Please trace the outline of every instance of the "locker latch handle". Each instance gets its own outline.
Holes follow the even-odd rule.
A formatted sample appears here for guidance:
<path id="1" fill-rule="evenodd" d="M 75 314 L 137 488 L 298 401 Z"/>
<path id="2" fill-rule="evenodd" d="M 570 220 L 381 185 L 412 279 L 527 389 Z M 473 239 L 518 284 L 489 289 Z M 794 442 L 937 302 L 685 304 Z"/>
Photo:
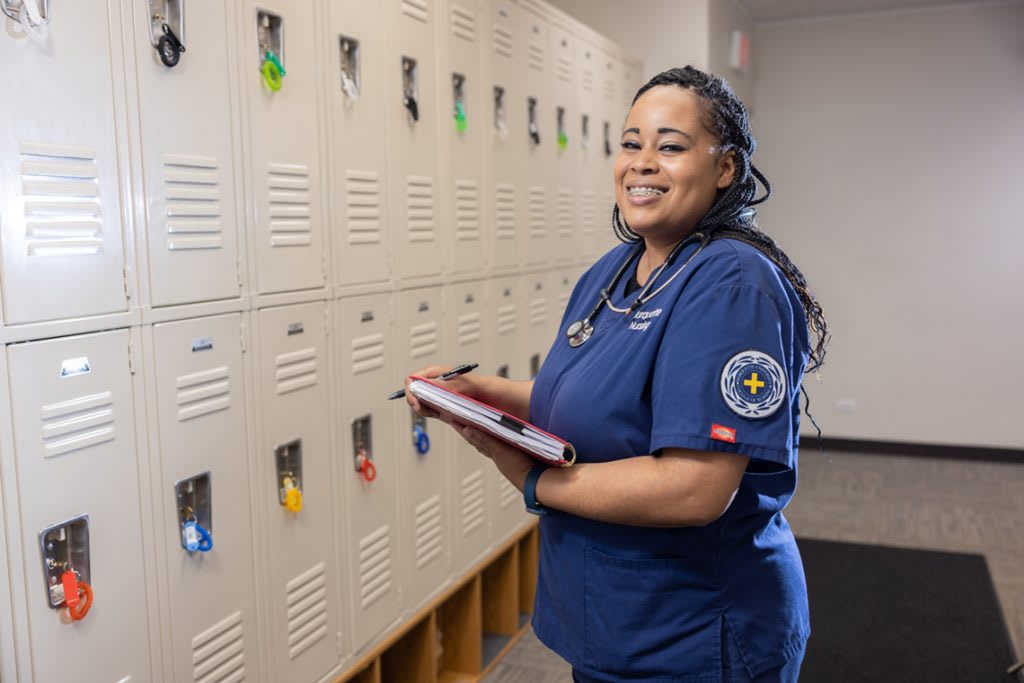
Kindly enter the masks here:
<path id="1" fill-rule="evenodd" d="M 534 145 L 540 145 L 540 138 L 539 127 L 536 120 L 536 108 L 537 100 L 534 98 L 529 98 L 528 103 L 528 129 L 529 135 Z"/>
<path id="2" fill-rule="evenodd" d="M 264 82 L 271 91 L 276 92 L 280 90 L 283 82 L 283 77 L 287 74 L 277 55 L 273 51 L 268 49 L 265 53 L 264 61 L 260 69 Z"/>
<path id="3" fill-rule="evenodd" d="M 419 118 L 419 111 L 417 102 L 415 98 L 412 94 L 408 93 L 404 95 L 403 104 L 411 116 L 414 122 L 418 122 Z"/>
<path id="4" fill-rule="evenodd" d="M 557 144 L 560 150 L 565 151 L 568 146 L 568 135 L 565 128 L 565 109 L 562 107 L 557 107 Z"/>
<path id="5" fill-rule="evenodd" d="M 163 23 L 161 27 L 163 34 L 159 40 L 156 48 L 162 63 L 169 68 L 177 65 L 180 59 L 180 54 L 186 51 L 185 47 L 167 23 Z"/>
<path id="6" fill-rule="evenodd" d="M 186 519 L 182 527 L 182 533 L 183 545 L 188 552 L 209 552 L 213 546 L 212 536 L 207 530 L 198 523 L 192 510 L 189 506 L 182 510 L 183 515 Z"/>
<path id="7" fill-rule="evenodd" d="M 612 155 L 612 149 L 610 137 L 610 123 L 606 121 L 604 123 L 604 154 L 606 158 L 610 158 Z"/>
<path id="8" fill-rule="evenodd" d="M 0 7 L 6 15 L 23 26 L 28 36 L 33 39 L 41 42 L 46 36 L 46 26 L 50 20 L 50 0 L 44 0 L 42 13 L 36 0 L 21 0 L 20 5 L 16 10 L 8 0 L 0 0 Z"/>

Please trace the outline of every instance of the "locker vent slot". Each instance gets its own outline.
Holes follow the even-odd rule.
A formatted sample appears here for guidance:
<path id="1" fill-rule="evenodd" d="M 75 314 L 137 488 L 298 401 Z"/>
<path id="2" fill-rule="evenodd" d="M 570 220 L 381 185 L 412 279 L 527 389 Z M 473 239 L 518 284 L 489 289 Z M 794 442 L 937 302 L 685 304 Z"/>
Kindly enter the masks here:
<path id="1" fill-rule="evenodd" d="M 419 570 L 440 556 L 442 549 L 442 511 L 440 494 L 428 499 L 417 506 L 414 513 L 416 570 Z"/>
<path id="2" fill-rule="evenodd" d="M 570 297 L 570 290 L 563 290 L 557 297 L 559 311 L 565 311 Z"/>
<path id="3" fill-rule="evenodd" d="M 521 504 L 522 495 L 516 487 L 503 477 L 501 476 L 499 486 L 499 504 L 502 509 Z"/>
<path id="4" fill-rule="evenodd" d="M 452 27 L 452 32 L 454 36 L 461 38 L 470 42 L 475 42 L 477 33 L 476 22 L 476 16 L 471 10 L 457 5 L 453 5 L 451 13 Z"/>
<path id="5" fill-rule="evenodd" d="M 495 54 L 509 58 L 513 58 L 514 41 L 514 37 L 511 31 L 500 25 L 495 25 L 492 32 L 493 42 L 493 49 Z"/>
<path id="6" fill-rule="evenodd" d="M 286 602 L 288 625 L 288 642 L 290 659 L 294 659 L 324 637 L 327 632 L 327 611 L 325 565 L 321 562 L 288 582 L 286 586 Z"/>
<path id="7" fill-rule="evenodd" d="M 556 57 L 555 70 L 557 78 L 567 83 L 572 83 L 572 64 L 570 59 L 566 56 L 561 54 Z"/>
<path id="8" fill-rule="evenodd" d="M 592 190 L 588 189 L 583 191 L 580 209 L 580 218 L 583 234 L 589 236 L 594 236 L 597 232 L 597 227 L 595 221 L 595 215 L 596 193 Z"/>
<path id="9" fill-rule="evenodd" d="M 360 589 L 361 607 L 365 610 L 391 589 L 391 576 L 390 527 L 386 524 L 361 540 L 359 548 L 360 568 Z"/>
<path id="10" fill-rule="evenodd" d="M 533 238 L 543 239 L 546 233 L 546 189 L 542 186 L 533 186 L 528 189 L 529 199 L 529 236 Z"/>
<path id="11" fill-rule="evenodd" d="M 176 381 L 178 413 L 178 421 L 184 421 L 221 411 L 230 407 L 230 380 L 228 366 L 216 368 L 178 377 Z"/>
<path id="12" fill-rule="evenodd" d="M 615 204 L 615 199 L 614 192 L 607 192 L 605 195 L 605 205 L 604 209 L 606 213 L 606 215 L 610 215 Z"/>
<path id="13" fill-rule="evenodd" d="M 300 164 L 269 163 L 267 177 L 270 246 L 275 247 L 308 246 L 312 243 L 309 166 Z"/>
<path id="14" fill-rule="evenodd" d="M 349 245 L 372 244 L 379 244 L 381 240 L 381 201 L 379 176 L 376 172 L 351 169 L 346 172 L 346 215 L 348 223 L 348 241 Z"/>
<path id="15" fill-rule="evenodd" d="M 163 155 L 162 160 L 163 164 L 164 198 L 166 202 L 166 246 L 170 251 L 185 250 L 218 249 L 223 247 L 220 180 L 217 158 L 189 155 Z"/>
<path id="16" fill-rule="evenodd" d="M 616 99 L 616 79 L 609 73 L 604 80 L 605 99 L 609 102 L 614 103 Z"/>
<path id="17" fill-rule="evenodd" d="M 499 335 L 510 334 L 516 332 L 517 320 L 517 311 L 515 305 L 510 304 L 499 307 L 497 315 L 497 326 Z"/>
<path id="18" fill-rule="evenodd" d="M 276 391 L 280 395 L 315 385 L 318 381 L 317 370 L 317 352 L 314 347 L 303 349 L 278 355 L 275 359 L 275 367 Z"/>
<path id="19" fill-rule="evenodd" d="M 477 342 L 481 339 L 482 321 L 482 317 L 480 313 L 477 312 L 473 313 L 467 313 L 459 316 L 457 324 L 457 341 L 459 346 L 465 346 Z"/>
<path id="20" fill-rule="evenodd" d="M 573 233 L 573 194 L 571 189 L 564 188 L 559 190 L 558 195 L 558 236 L 566 238 L 571 238 Z"/>
<path id="21" fill-rule="evenodd" d="M 416 176 L 408 176 L 407 181 L 407 196 L 408 240 L 412 242 L 432 242 L 436 240 L 434 217 L 434 194 L 433 181 L 430 177 Z"/>
<path id="22" fill-rule="evenodd" d="M 379 369 L 383 367 L 385 362 L 385 355 L 384 336 L 381 332 L 353 339 L 352 344 L 352 371 L 354 375 Z"/>
<path id="23" fill-rule="evenodd" d="M 207 630 L 195 636 L 192 641 L 192 658 L 194 682 L 199 683 L 223 683 L 245 681 L 243 628 L 241 612 L 236 612 Z"/>
<path id="24" fill-rule="evenodd" d="M 83 147 L 49 144 L 21 144 L 22 191 L 24 195 L 26 250 L 27 256 L 67 256 L 98 255 L 103 252 L 103 245 L 99 177 L 95 149 Z"/>
<path id="25" fill-rule="evenodd" d="M 527 55 L 527 62 L 529 67 L 535 70 L 543 73 L 545 71 L 544 67 L 545 63 L 545 50 L 543 46 L 532 42 L 528 44 Z"/>
<path id="26" fill-rule="evenodd" d="M 461 241 L 472 241 L 480 239 L 479 215 L 479 188 L 476 182 L 469 180 L 456 180 L 455 187 L 455 214 L 456 240 Z"/>
<path id="27" fill-rule="evenodd" d="M 411 330 L 411 353 L 413 358 L 417 358 L 438 352 L 438 325 L 435 321 L 413 326 Z"/>
<path id="28" fill-rule="evenodd" d="M 514 185 L 506 183 L 497 184 L 495 195 L 496 229 L 496 235 L 498 239 L 514 239 L 516 232 L 515 214 L 516 190 Z"/>
<path id="29" fill-rule="evenodd" d="M 45 451 L 44 457 L 53 457 L 113 440 L 115 436 L 114 417 L 112 393 L 108 391 L 50 404 L 43 405 L 41 410 L 42 424 L 42 438 Z"/>
<path id="30" fill-rule="evenodd" d="M 530 314 L 530 324 L 533 326 L 539 326 L 544 325 L 547 317 L 547 300 L 543 298 L 539 298 L 537 299 L 532 299 L 529 304 Z"/>
<path id="31" fill-rule="evenodd" d="M 404 14 L 412 18 L 425 23 L 428 21 L 428 7 L 427 0 L 402 0 L 401 7 Z"/>
<path id="32" fill-rule="evenodd" d="M 485 499 L 483 470 L 478 470 L 463 479 L 461 487 L 462 513 L 462 533 L 464 537 L 469 535 L 475 530 L 483 525 L 485 521 Z"/>
<path id="33" fill-rule="evenodd" d="M 593 93 L 594 91 L 595 78 L 593 70 L 587 67 L 582 68 L 581 81 L 583 89 L 587 92 Z"/>

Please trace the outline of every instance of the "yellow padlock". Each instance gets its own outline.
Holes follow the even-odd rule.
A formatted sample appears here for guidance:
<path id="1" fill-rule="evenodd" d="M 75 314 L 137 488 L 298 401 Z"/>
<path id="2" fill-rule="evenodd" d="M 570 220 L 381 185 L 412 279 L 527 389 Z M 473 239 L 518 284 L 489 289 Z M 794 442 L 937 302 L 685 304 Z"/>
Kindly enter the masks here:
<path id="1" fill-rule="evenodd" d="M 298 513 L 302 508 L 302 493 L 295 485 L 292 477 L 286 477 L 284 480 L 285 491 L 284 505 L 288 510 L 294 513 Z"/>

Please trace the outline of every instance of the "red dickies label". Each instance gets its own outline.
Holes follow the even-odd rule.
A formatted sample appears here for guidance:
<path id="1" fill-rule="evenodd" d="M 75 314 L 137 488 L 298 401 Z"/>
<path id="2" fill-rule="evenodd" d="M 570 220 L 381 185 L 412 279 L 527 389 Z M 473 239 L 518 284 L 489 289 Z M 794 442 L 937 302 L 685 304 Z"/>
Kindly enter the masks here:
<path id="1" fill-rule="evenodd" d="M 718 440 L 730 443 L 736 443 L 736 430 L 728 427 L 717 424 L 713 424 L 711 428 L 711 439 Z"/>

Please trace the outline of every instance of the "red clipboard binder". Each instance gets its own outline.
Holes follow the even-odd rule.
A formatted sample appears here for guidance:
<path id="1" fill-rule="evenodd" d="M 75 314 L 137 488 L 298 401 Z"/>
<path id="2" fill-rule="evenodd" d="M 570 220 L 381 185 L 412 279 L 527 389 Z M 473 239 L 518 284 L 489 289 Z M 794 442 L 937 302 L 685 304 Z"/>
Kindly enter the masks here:
<path id="1" fill-rule="evenodd" d="M 529 455 L 540 462 L 552 466 L 569 467 L 575 462 L 576 452 L 572 444 L 533 425 L 485 403 L 459 393 L 427 378 L 413 375 L 408 378 L 412 381 L 408 390 L 419 400 L 436 410 L 448 413 L 460 419 L 461 422 L 482 430 Z M 561 457 L 557 460 L 539 450 L 530 450 L 530 444 L 519 443 L 513 438 L 515 433 L 523 434 L 527 432 L 534 437 L 561 451 Z M 416 382 L 423 382 L 443 392 L 453 405 L 444 405 L 437 403 L 417 389 Z M 472 410 L 475 406 L 497 415 L 498 420 L 487 418 Z M 459 407 L 465 407 L 461 413 Z"/>

